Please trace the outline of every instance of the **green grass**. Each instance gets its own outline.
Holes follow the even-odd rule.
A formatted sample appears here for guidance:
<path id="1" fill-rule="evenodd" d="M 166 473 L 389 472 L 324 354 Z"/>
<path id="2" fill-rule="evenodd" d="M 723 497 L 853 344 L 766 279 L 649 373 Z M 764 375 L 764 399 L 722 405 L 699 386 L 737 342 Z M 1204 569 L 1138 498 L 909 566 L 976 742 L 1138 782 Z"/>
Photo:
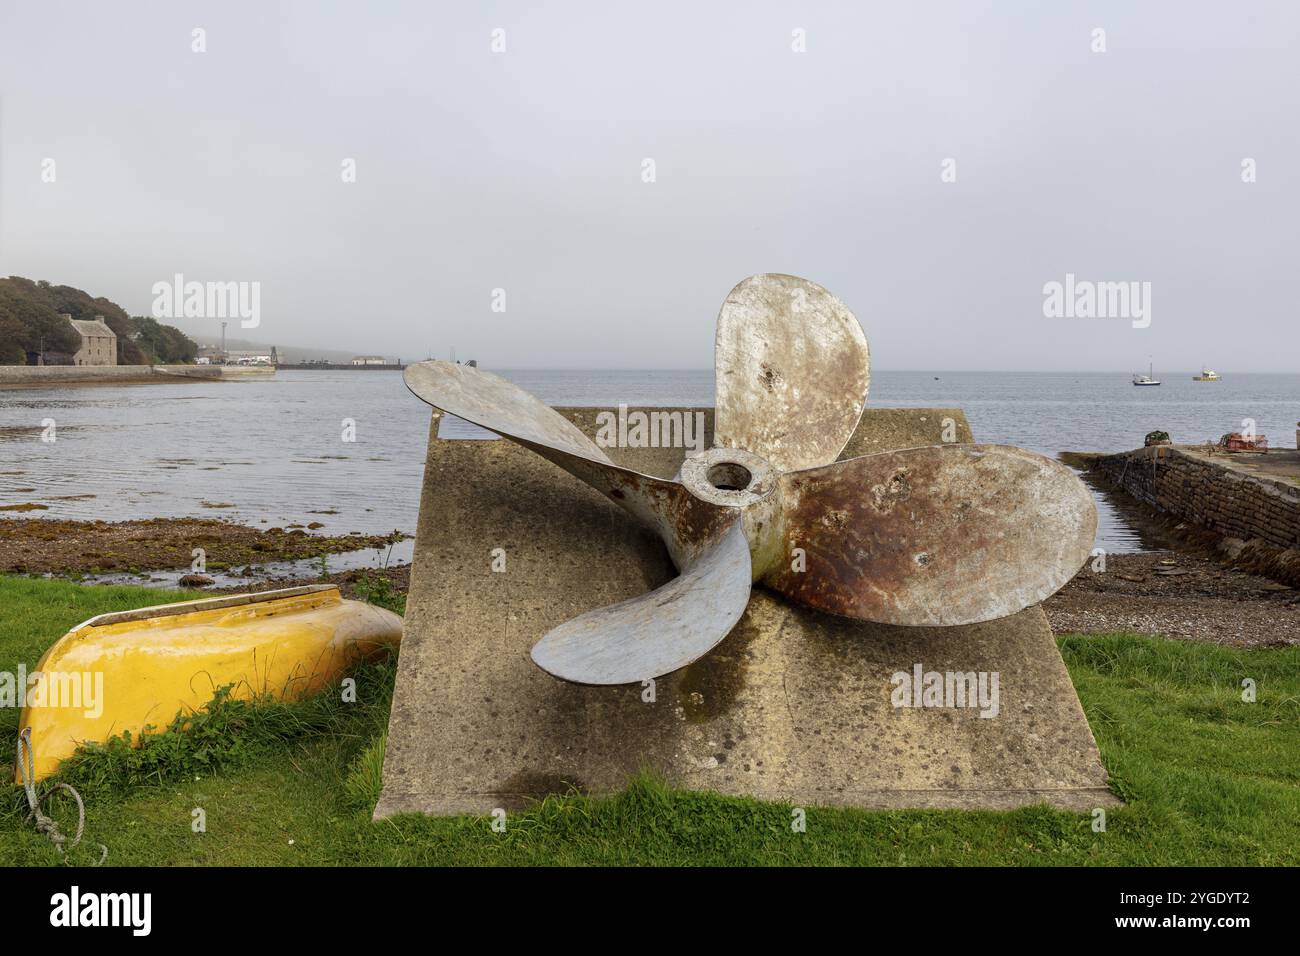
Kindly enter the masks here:
<path id="1" fill-rule="evenodd" d="M 554 797 L 508 819 L 505 833 L 492 832 L 488 818 L 432 819 L 408 815 L 373 824 L 368 815 L 377 797 L 394 661 L 368 665 L 358 673 L 358 702 L 348 705 L 336 691 L 294 705 L 223 702 L 190 723 L 149 738 L 141 750 L 109 745 L 82 753 L 60 775 L 80 789 L 88 804 L 86 843 L 73 852 L 73 862 L 92 862 L 104 842 L 115 865 L 257 864 L 928 864 L 932 865 L 1063 864 L 1299 864 L 1300 860 L 1300 648 L 1241 650 L 1128 635 L 1063 638 L 1061 649 L 1124 807 L 1109 811 L 1106 833 L 1093 833 L 1089 815 L 1035 807 L 1008 812 L 807 810 L 807 832 L 793 833 L 789 806 L 675 791 L 644 778 L 613 798 Z M 194 596 L 187 594 L 0 577 L 0 669 L 33 668 L 42 650 L 71 626 L 96 613 Z M 12 787 L 12 798 L 0 803 L 0 865 L 46 865 L 61 859 L 26 821 L 21 791 Z M 0 709 L 0 740 L 13 741 L 19 715 Z M 1240 681 L 1256 681 L 1258 702 L 1242 703 Z M 56 801 L 56 814 L 71 831 L 70 805 Z M 206 833 L 192 830 L 195 809 L 205 812 Z"/>

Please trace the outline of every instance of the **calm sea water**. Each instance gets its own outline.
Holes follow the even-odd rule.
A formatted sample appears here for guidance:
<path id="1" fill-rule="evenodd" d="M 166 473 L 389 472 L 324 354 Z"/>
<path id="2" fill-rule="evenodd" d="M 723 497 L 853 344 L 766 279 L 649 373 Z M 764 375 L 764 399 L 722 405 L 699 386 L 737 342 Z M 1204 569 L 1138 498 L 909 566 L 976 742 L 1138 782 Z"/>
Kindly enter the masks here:
<path id="1" fill-rule="evenodd" d="M 176 384 L 0 391 L 0 506 L 36 502 L 50 507 L 30 514 L 48 517 L 116 519 L 187 515 L 221 517 L 270 526 L 319 521 L 332 533 L 414 531 L 430 410 L 407 392 L 396 372 L 286 372 L 266 382 Z M 877 371 L 873 375 L 869 403 L 881 406 L 953 406 L 965 409 L 977 440 L 1019 445 L 1051 456 L 1064 451 L 1112 451 L 1136 447 L 1149 430 L 1164 429 L 1177 441 L 1203 441 L 1240 428 L 1248 418 L 1278 446 L 1293 447 L 1300 406 L 1300 375 L 1228 375 L 1219 383 L 1193 383 L 1190 373 L 1165 375 L 1160 388 L 1134 388 L 1123 373 L 947 373 Z M 714 380 L 710 371 L 613 371 L 501 370 L 502 374 L 554 405 L 712 405 Z M 1102 500 L 1101 544 L 1113 551 L 1140 549 L 1142 539 L 1109 502 Z M 54 419 L 56 442 L 40 440 L 44 419 Z M 355 423 L 355 442 L 344 441 L 345 419 Z"/>

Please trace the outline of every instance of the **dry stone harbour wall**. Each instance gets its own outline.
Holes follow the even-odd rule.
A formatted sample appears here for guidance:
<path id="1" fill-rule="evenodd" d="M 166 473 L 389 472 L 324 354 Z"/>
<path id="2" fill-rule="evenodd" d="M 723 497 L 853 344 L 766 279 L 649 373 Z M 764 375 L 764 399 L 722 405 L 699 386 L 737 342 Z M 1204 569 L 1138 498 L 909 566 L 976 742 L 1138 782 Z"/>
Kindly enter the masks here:
<path id="1" fill-rule="evenodd" d="M 1255 539 L 1277 549 L 1300 548 L 1300 485 L 1262 475 L 1250 475 L 1190 454 L 1174 446 L 1155 446 L 1100 458 L 1092 466 L 1132 496 L 1152 506 L 1219 535 L 1249 541 Z"/>

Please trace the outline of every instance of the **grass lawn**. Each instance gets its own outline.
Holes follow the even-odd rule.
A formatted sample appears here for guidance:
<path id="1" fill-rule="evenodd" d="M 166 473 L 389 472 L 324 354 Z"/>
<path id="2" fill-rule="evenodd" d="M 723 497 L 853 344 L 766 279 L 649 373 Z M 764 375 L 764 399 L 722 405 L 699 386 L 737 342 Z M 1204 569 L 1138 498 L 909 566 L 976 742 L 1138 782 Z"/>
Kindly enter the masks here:
<path id="1" fill-rule="evenodd" d="M 1106 832 L 1093 833 L 1090 816 L 1037 807 L 1005 812 L 808 810 L 806 833 L 792 833 L 789 806 L 675 791 L 645 779 L 610 799 L 550 798 L 529 812 L 511 816 L 505 833 L 493 833 L 486 818 L 429 819 L 412 815 L 372 824 L 395 662 L 368 665 L 358 676 L 358 701 L 345 705 L 334 692 L 293 705 L 225 703 L 198 717 L 188 731 L 160 733 L 143 751 L 109 746 L 73 759 L 60 776 L 76 785 L 87 801 L 86 841 L 72 853 L 72 862 L 93 862 L 103 842 L 116 865 L 599 864 L 913 864 L 931 865 L 1066 864 L 1300 864 L 1300 648 L 1240 650 L 1129 635 L 1061 638 L 1060 646 L 1124 808 L 1109 811 Z M 0 670 L 33 669 L 43 649 L 78 622 L 99 613 L 195 596 L 126 587 L 95 587 L 0 576 Z M 51 844 L 27 823 L 22 791 L 16 786 L 0 805 L 0 865 L 45 865 L 61 862 Z M 11 757 L 19 713 L 0 708 L 0 738 Z M 55 799 L 55 814 L 69 833 L 76 821 L 69 802 Z M 1241 702 L 1242 678 L 1256 681 L 1258 702 Z M 206 814 L 206 833 L 191 829 L 196 807 Z"/>

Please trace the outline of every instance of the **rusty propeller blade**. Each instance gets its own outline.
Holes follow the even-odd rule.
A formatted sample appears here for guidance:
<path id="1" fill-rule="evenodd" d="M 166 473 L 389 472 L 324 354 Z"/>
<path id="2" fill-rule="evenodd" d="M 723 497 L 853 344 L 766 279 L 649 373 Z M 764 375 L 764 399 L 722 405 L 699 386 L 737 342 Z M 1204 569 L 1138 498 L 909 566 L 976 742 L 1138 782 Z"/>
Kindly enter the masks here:
<path id="1" fill-rule="evenodd" d="M 715 346 L 716 397 L 715 446 L 742 449 L 762 455 L 780 472 L 804 469 L 834 462 L 855 431 L 865 403 L 869 382 L 869 349 L 860 324 L 847 307 L 820 285 L 792 275 L 766 274 L 748 277 L 729 292 L 718 317 Z"/>
<path id="2" fill-rule="evenodd" d="M 580 615 L 547 633 L 534 647 L 530 655 L 536 664 L 556 677 L 581 684 L 610 685 L 634 683 L 661 676 L 695 661 L 722 641 L 744 612 L 751 592 L 750 547 L 737 513 L 730 528 L 677 577 L 649 594 Z"/>
<path id="3" fill-rule="evenodd" d="M 781 476 L 785 554 L 761 576 L 763 583 L 800 603 L 838 615 L 896 625 L 947 626 L 991 620 L 1013 614 L 1050 596 L 1074 575 L 1091 553 L 1098 519 L 1089 491 L 1066 465 L 1013 447 L 994 445 L 937 445 L 861 457 Z M 798 571 L 794 548 L 804 549 L 806 569 Z"/>
<path id="4" fill-rule="evenodd" d="M 696 498 L 678 482 L 636 472 L 613 464 L 601 449 L 570 421 L 523 389 L 485 370 L 443 361 L 428 361 L 408 366 L 403 375 L 408 389 L 426 403 L 516 442 L 541 455 L 601 493 L 659 533 L 678 567 L 682 567 L 735 518 L 731 509 Z"/>

